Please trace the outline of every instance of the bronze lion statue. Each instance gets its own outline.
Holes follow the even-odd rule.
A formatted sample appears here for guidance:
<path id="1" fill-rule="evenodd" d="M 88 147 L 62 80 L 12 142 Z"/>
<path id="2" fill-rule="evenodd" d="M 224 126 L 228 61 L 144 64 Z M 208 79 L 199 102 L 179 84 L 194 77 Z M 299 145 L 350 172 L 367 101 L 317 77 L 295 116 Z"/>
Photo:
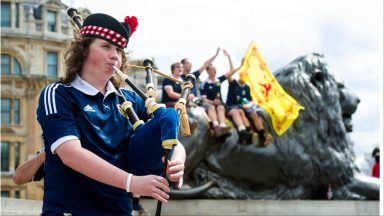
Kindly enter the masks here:
<path id="1" fill-rule="evenodd" d="M 231 128 L 231 135 L 224 140 L 215 139 L 210 129 L 209 124 L 200 108 L 192 107 L 188 110 L 191 124 L 196 126 L 191 137 L 180 137 L 187 151 L 187 157 L 184 182 L 186 187 L 179 191 L 174 190 L 170 193 L 172 198 L 199 198 L 268 199 L 325 199 L 328 187 L 332 187 L 333 199 L 379 199 L 379 180 L 363 176 L 355 164 L 355 156 L 353 150 L 353 143 L 348 134 L 353 130 L 352 116 L 361 100 L 341 83 L 328 71 L 323 55 L 313 53 L 298 58 L 283 68 L 275 72 L 275 76 L 285 91 L 297 100 L 306 109 L 300 111 L 299 116 L 290 128 L 281 136 L 277 136 L 270 126 L 269 115 L 262 110 L 257 111 L 263 118 L 266 126 L 273 136 L 272 143 L 264 147 L 251 143 L 247 145 L 238 145 L 238 134 L 235 128 Z"/>

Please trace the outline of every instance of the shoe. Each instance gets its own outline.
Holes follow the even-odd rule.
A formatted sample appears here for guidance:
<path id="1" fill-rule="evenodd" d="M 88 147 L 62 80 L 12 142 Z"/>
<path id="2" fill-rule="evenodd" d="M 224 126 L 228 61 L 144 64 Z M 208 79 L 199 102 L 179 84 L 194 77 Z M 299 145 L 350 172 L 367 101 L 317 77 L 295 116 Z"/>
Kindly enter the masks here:
<path id="1" fill-rule="evenodd" d="M 213 130 L 215 134 L 215 137 L 220 137 L 222 135 L 222 131 L 220 127 L 218 126 L 213 126 Z"/>
<path id="2" fill-rule="evenodd" d="M 259 141 L 262 146 L 266 146 L 264 144 L 266 140 L 265 133 L 266 132 L 263 132 L 259 134 Z"/>
<path id="3" fill-rule="evenodd" d="M 265 140 L 263 144 L 265 146 L 266 146 L 271 143 L 273 138 L 271 134 L 266 132 L 265 131 L 264 137 L 265 135 Z"/>
<path id="4" fill-rule="evenodd" d="M 269 133 L 265 131 L 261 132 L 263 133 L 260 133 L 259 137 L 259 141 L 262 146 L 267 146 L 270 142 L 271 144 L 272 139 L 272 135 Z"/>
<path id="5" fill-rule="evenodd" d="M 222 135 L 230 134 L 229 133 L 231 129 L 229 126 L 222 127 L 220 126 L 218 127 L 220 128 Z"/>
<path id="6" fill-rule="evenodd" d="M 238 139 L 239 144 L 251 144 L 251 136 L 253 135 L 249 134 L 251 133 L 245 130 L 243 130 L 239 132 L 239 141 Z"/>
<path id="7" fill-rule="evenodd" d="M 259 137 L 257 133 L 252 133 L 252 137 L 251 142 L 256 145 L 257 145 L 259 141 Z"/>

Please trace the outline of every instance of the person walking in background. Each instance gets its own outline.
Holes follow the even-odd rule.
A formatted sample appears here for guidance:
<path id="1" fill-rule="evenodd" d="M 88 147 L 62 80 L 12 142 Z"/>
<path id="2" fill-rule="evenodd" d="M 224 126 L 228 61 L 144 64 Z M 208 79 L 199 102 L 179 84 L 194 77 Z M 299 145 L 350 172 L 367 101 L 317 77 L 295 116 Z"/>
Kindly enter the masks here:
<path id="1" fill-rule="evenodd" d="M 377 146 L 376 149 L 375 147 L 372 153 L 372 157 L 374 158 L 375 162 L 372 168 L 372 176 L 378 178 L 380 178 L 380 150 Z"/>
<path id="2" fill-rule="evenodd" d="M 42 148 L 32 158 L 24 162 L 17 167 L 14 173 L 13 178 L 14 183 L 18 185 L 22 185 L 32 181 L 38 181 L 44 178 L 45 172 L 44 166 L 45 158 L 45 150 L 46 149 Z"/>

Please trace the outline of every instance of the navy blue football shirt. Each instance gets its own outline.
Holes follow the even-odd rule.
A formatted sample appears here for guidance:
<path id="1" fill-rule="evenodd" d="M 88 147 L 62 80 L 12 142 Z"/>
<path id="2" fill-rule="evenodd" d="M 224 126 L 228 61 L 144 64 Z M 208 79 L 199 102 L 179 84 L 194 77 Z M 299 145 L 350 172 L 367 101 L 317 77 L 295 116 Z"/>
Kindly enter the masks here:
<path id="1" fill-rule="evenodd" d="M 118 97 L 118 93 L 109 81 L 105 96 L 79 76 L 70 84 L 52 83 L 41 92 L 37 114 L 37 118 L 42 128 L 46 152 L 43 215 L 56 215 L 66 213 L 71 213 L 75 215 L 130 215 L 132 210 L 130 194 L 123 190 L 95 181 L 73 170 L 65 165 L 54 151 L 67 140 L 80 140 L 82 147 L 91 151 L 108 162 L 119 168 L 126 170 L 126 157 L 129 138 L 132 131 L 132 125 L 119 108 L 121 102 Z M 129 90 L 123 90 L 122 92 L 128 100 L 132 102 L 134 110 L 141 119 L 146 118 L 147 114 L 144 104 L 137 94 Z"/>
<path id="2" fill-rule="evenodd" d="M 162 98 L 161 102 L 163 103 L 172 102 L 176 102 L 179 100 L 174 98 L 169 97 L 166 91 L 164 90 L 167 88 L 172 88 L 175 93 L 179 93 L 179 95 L 182 91 L 182 87 L 181 84 L 169 79 L 165 78 L 163 81 L 162 86 L 163 89 L 162 94 Z"/>
<path id="3" fill-rule="evenodd" d="M 226 104 L 229 106 L 240 106 L 241 104 L 241 99 L 244 98 L 248 100 L 248 101 L 252 101 L 252 98 L 250 94 L 250 90 L 249 86 L 245 83 L 241 85 L 239 83 L 237 80 L 233 79 L 229 84 L 227 98 Z"/>
<path id="4" fill-rule="evenodd" d="M 216 98 L 220 99 L 222 102 L 221 93 L 221 83 L 226 80 L 226 76 L 224 75 L 223 75 L 218 78 L 217 78 L 215 82 L 210 81 L 212 80 L 207 79 L 201 86 L 201 96 L 206 96 L 208 100 L 213 100 Z"/>

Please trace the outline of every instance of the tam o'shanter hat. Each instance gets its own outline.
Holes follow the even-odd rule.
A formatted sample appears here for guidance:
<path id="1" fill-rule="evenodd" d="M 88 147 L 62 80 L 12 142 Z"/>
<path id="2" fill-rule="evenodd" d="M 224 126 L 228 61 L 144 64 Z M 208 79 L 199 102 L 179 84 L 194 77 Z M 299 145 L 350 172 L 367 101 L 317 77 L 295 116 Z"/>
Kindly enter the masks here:
<path id="1" fill-rule="evenodd" d="M 130 37 L 136 29 L 137 25 L 138 25 L 137 18 L 133 16 L 132 17 L 126 16 L 124 22 L 119 22 L 114 18 L 108 15 L 100 13 L 96 13 L 89 16 L 85 19 L 82 27 L 80 31 L 81 36 L 98 38 L 104 40 L 121 48 L 125 48 L 127 45 Z"/>

